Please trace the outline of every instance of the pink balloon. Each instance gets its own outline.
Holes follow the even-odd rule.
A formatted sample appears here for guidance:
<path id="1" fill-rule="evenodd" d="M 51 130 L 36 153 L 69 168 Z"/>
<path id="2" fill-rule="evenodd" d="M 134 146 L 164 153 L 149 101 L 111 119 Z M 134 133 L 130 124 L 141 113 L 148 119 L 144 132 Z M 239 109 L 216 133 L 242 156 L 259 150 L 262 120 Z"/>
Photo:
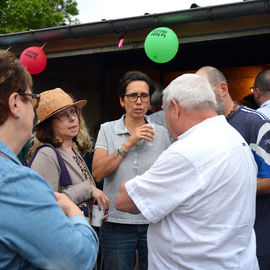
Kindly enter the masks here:
<path id="1" fill-rule="evenodd" d="M 41 72 L 45 69 L 47 63 L 47 59 L 45 54 L 42 48 L 33 46 L 34 47 L 30 47 L 24 50 L 21 55 L 20 58 L 21 63 L 26 67 L 29 73 L 33 74 L 37 74 Z"/>

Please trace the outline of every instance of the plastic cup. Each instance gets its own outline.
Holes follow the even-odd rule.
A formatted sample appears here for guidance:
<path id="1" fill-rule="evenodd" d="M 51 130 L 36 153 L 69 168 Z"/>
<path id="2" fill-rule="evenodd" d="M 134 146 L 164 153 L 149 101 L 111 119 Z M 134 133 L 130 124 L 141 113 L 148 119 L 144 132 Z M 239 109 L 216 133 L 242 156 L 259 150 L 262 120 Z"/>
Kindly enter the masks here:
<path id="1" fill-rule="evenodd" d="M 102 224 L 102 223 L 104 216 L 104 212 L 103 205 L 101 206 L 101 210 L 99 210 L 98 205 L 93 205 L 92 210 L 91 225 L 96 227 L 100 227 Z"/>
<path id="2" fill-rule="evenodd" d="M 147 141 L 148 146 L 152 147 L 153 145 L 153 143 L 154 137 L 152 141 Z M 155 126 L 152 124 L 148 124 L 153 127 L 153 131 L 155 132 Z"/>

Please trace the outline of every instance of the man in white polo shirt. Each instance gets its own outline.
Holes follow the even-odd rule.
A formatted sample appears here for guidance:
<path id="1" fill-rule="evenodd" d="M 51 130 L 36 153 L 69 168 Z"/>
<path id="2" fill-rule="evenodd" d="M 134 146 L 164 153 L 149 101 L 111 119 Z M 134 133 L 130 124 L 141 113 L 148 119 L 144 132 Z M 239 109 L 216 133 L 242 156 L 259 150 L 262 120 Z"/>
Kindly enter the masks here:
<path id="1" fill-rule="evenodd" d="M 159 157 L 150 169 L 142 175 L 122 184 L 115 203 L 117 209 L 135 214 L 141 212 L 150 222 L 148 233 L 148 250 L 149 270 L 158 269 L 188 269 L 205 270 L 230 269 L 253 270 L 258 269 L 254 229 L 257 167 L 252 154 L 248 145 L 238 132 L 228 124 L 224 116 L 216 114 L 216 100 L 210 85 L 206 79 L 196 74 L 185 74 L 174 80 L 164 91 L 163 104 L 168 129 L 176 141 L 166 150 Z"/>

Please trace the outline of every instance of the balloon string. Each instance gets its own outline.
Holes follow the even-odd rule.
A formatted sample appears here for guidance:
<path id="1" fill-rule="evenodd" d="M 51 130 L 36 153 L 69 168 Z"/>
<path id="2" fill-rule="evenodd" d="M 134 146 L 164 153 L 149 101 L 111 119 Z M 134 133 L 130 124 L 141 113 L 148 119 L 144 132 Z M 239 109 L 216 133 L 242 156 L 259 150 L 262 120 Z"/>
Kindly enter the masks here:
<path id="1" fill-rule="evenodd" d="M 46 46 L 47 42 L 43 44 L 41 48 L 42 49 Z"/>

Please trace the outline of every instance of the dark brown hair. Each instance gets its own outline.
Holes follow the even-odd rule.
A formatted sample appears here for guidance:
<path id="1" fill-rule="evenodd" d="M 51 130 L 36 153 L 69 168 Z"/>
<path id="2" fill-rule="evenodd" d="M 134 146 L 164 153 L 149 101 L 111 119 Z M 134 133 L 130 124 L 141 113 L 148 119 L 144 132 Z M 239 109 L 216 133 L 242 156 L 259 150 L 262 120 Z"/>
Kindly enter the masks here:
<path id="1" fill-rule="evenodd" d="M 8 117 L 9 109 L 8 102 L 10 95 L 14 92 L 25 92 L 28 88 L 32 89 L 33 84 L 31 75 L 21 63 L 13 54 L 8 51 L 0 50 L 0 126 L 4 123 Z"/>
<path id="2" fill-rule="evenodd" d="M 117 91 L 120 98 L 121 97 L 123 100 L 124 98 L 128 84 L 134 81 L 144 81 L 148 84 L 150 97 L 154 91 L 155 87 L 153 82 L 148 75 L 142 72 L 138 71 L 128 71 L 130 72 L 126 72 L 120 80 L 119 82 Z"/>

